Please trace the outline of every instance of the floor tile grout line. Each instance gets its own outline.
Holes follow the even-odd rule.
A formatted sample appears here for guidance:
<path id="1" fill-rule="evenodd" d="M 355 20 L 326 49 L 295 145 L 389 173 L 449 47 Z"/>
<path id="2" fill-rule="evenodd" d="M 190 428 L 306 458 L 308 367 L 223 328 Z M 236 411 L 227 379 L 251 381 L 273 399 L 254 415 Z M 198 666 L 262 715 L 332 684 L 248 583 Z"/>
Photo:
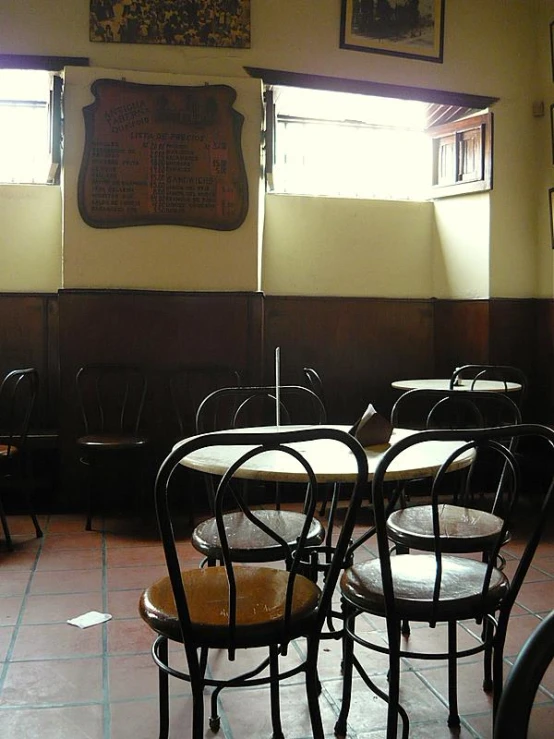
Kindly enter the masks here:
<path id="1" fill-rule="evenodd" d="M 108 631 L 111 620 L 102 624 L 102 689 L 103 697 L 103 723 L 104 739 L 111 739 L 111 716 L 110 693 L 109 659 L 108 642 Z M 107 613 L 108 598 L 107 579 L 108 557 L 106 535 L 103 530 L 101 541 L 102 563 L 102 604 L 103 612 Z"/>
<path id="2" fill-rule="evenodd" d="M 18 615 L 6 654 L 0 675 L 0 697 L 2 694 L 7 674 L 12 661 L 12 657 L 19 632 L 22 623 L 24 611 L 38 563 L 44 544 L 45 540 L 48 535 L 49 517 L 47 517 L 46 521 L 43 525 L 43 536 L 40 537 L 33 564 L 29 573 L 29 577 L 22 599 Z"/>

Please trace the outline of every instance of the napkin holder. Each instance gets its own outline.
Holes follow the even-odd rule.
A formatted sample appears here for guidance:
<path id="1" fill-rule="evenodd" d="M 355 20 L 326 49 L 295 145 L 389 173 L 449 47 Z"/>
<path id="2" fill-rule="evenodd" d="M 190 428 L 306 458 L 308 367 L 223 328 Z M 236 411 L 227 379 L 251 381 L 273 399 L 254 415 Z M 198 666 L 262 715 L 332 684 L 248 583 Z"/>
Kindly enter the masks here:
<path id="1" fill-rule="evenodd" d="M 392 424 L 384 417 L 377 412 L 371 403 L 364 413 L 352 427 L 349 431 L 360 443 L 363 447 L 387 444 L 392 434 L 393 428 Z"/>

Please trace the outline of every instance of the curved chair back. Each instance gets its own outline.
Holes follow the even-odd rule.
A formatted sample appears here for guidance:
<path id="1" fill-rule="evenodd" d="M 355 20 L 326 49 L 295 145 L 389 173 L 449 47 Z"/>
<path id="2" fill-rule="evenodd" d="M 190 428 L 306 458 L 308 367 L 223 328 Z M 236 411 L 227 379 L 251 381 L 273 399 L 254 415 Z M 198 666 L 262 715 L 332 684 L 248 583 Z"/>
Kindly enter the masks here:
<path id="1" fill-rule="evenodd" d="M 76 382 L 79 406 L 86 434 L 127 433 L 137 435 L 141 421 L 147 390 L 147 379 L 141 368 L 135 365 L 125 364 L 91 363 L 83 366 L 77 371 Z"/>
<path id="2" fill-rule="evenodd" d="M 454 389 L 447 390 L 415 389 L 404 393 L 396 400 L 391 412 L 391 423 L 395 426 L 420 429 L 441 428 L 479 428 L 504 425 L 514 425 L 522 422 L 520 409 L 510 396 L 498 393 L 475 390 L 461 391 Z"/>
<path id="3" fill-rule="evenodd" d="M 204 645 L 202 631 L 194 621 L 194 607 L 190 601 L 191 594 L 184 585 L 173 519 L 179 513 L 182 488 L 177 496 L 172 495 L 171 479 L 183 459 L 194 455 L 220 457 L 223 447 L 232 447 L 232 461 L 226 462 L 227 470 L 220 475 L 215 495 L 214 513 L 221 541 L 222 565 L 225 569 L 224 596 L 227 603 L 220 631 L 220 647 L 228 649 L 231 657 L 237 646 L 245 646 L 245 642 L 258 646 L 257 640 L 263 639 L 253 626 L 251 638 L 247 634 L 248 624 L 243 621 L 240 613 L 241 599 L 237 593 L 237 578 L 244 569 L 233 559 L 229 540 L 233 533 L 227 531 L 224 522 L 224 510 L 229 499 L 245 514 L 251 523 L 286 550 L 286 587 L 283 593 L 283 606 L 277 629 L 278 641 L 283 645 L 298 635 L 315 635 L 320 632 L 330 608 L 334 589 L 351 539 L 358 509 L 367 490 L 368 471 L 366 454 L 357 440 L 346 432 L 328 427 L 287 430 L 288 429 L 235 433 L 224 431 L 204 434 L 179 442 L 161 465 L 156 481 L 155 494 L 157 517 L 169 575 L 189 665 L 193 670 L 198 668 L 198 648 Z M 355 476 L 348 512 L 330 562 L 315 611 L 306 614 L 304 625 L 293 625 L 292 617 L 297 581 L 305 579 L 306 563 L 306 542 L 314 516 L 319 484 L 310 460 L 310 444 L 325 444 L 326 453 L 352 453 Z M 256 511 L 250 509 L 247 498 L 241 492 L 243 486 L 232 484 L 247 474 L 240 468 L 255 463 L 255 457 L 265 453 L 294 458 L 303 474 L 309 490 L 305 512 L 305 522 L 300 535 L 293 546 L 288 545 L 281 535 L 256 517 Z M 206 595 L 203 608 L 209 610 L 210 597 Z M 215 614 L 204 614 L 207 622 Z"/>
<path id="4" fill-rule="evenodd" d="M 10 458 L 13 447 L 22 452 L 25 445 L 38 392 L 39 382 L 38 371 L 34 368 L 26 368 L 11 370 L 4 378 L 0 386 L 0 435 L 6 448 L 5 459 Z"/>
<path id="5" fill-rule="evenodd" d="M 225 387 L 242 386 L 242 381 L 240 373 L 229 366 L 217 364 L 204 364 L 200 365 L 186 365 L 178 367 L 170 372 L 169 385 L 173 408 L 179 431 L 180 438 L 193 434 L 196 428 L 195 424 L 196 412 L 202 400 L 215 390 Z"/>
<path id="6" fill-rule="evenodd" d="M 471 380 L 471 389 L 479 390 L 479 380 L 496 380 L 505 384 L 505 392 L 509 392 L 507 383 L 512 382 L 520 385 L 522 389 L 511 393 L 512 397 L 516 398 L 519 407 L 521 408 L 526 397 L 528 385 L 528 380 L 526 375 L 520 368 L 509 365 L 475 364 L 467 364 L 456 368 L 453 372 L 450 378 L 450 387 L 454 389 L 460 380 Z"/>
<path id="7" fill-rule="evenodd" d="M 303 372 L 305 376 L 308 383 L 308 387 L 319 396 L 324 405 L 326 406 L 324 389 L 323 385 L 323 381 L 320 375 L 317 370 L 312 367 L 304 367 Z"/>
<path id="8" fill-rule="evenodd" d="M 209 395 L 201 402 L 196 414 L 196 428 L 198 434 L 216 430 L 255 426 L 275 426 L 277 414 L 277 392 L 275 386 L 257 386 L 255 387 L 234 387 L 220 388 Z M 280 424 L 284 425 L 299 424 L 324 424 L 327 420 L 325 408 L 320 398 L 311 390 L 303 386 L 293 385 L 284 385 L 279 388 Z"/>
<path id="9" fill-rule="evenodd" d="M 499 703 L 494 726 L 494 739 L 526 739 L 531 718 L 531 713 L 537 691 L 549 666 L 554 660 L 554 610 L 536 628 L 526 641 L 519 653 L 511 669 L 505 684 Z"/>

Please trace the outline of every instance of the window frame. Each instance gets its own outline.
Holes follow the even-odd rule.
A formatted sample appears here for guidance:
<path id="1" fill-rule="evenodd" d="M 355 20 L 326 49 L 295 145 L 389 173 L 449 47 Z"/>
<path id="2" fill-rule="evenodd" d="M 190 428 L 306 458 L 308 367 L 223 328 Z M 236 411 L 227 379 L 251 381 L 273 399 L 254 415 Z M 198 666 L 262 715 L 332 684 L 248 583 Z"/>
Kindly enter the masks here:
<path id="1" fill-rule="evenodd" d="M 0 54 L 0 69 L 27 70 L 38 70 L 53 73 L 50 92 L 49 109 L 49 129 L 48 133 L 51 162 L 50 174 L 47 181 L 43 183 L 34 183 L 38 185 L 59 185 L 62 162 L 62 140 L 63 136 L 62 117 L 62 100 L 63 82 L 60 74 L 66 66 L 89 66 L 89 59 L 84 57 L 46 56 L 30 55 Z M 12 183 L 0 183 L 3 186 L 23 184 L 18 182 Z"/>
<path id="2" fill-rule="evenodd" d="M 500 99 L 495 97 L 399 85 L 347 78 L 332 77 L 245 66 L 245 71 L 253 78 L 261 79 L 264 84 L 265 119 L 263 148 L 265 156 L 266 182 L 270 193 L 273 188 L 273 166 L 275 158 L 275 139 L 276 131 L 272 87 L 286 86 L 352 93 L 417 101 L 458 108 L 486 111 Z M 471 117 L 478 118 L 486 116 L 490 118 L 485 127 L 482 149 L 485 159 L 483 163 L 483 179 L 470 182 L 458 182 L 441 186 L 429 184 L 429 200 L 452 195 L 458 195 L 492 189 L 493 119 L 489 111 Z M 470 118 L 430 127 L 426 131 L 431 137 L 443 127 L 454 127 L 459 123 L 462 128 Z M 435 175 L 435 164 L 433 160 L 433 179 Z"/>

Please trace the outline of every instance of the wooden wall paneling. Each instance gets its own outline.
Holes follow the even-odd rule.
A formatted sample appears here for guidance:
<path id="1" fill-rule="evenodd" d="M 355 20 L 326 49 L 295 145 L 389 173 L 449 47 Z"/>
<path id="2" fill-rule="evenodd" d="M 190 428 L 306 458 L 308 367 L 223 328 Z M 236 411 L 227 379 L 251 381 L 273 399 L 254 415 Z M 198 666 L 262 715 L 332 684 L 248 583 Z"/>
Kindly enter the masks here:
<path id="1" fill-rule="evenodd" d="M 60 406 L 64 479 L 62 496 L 68 504 L 75 498 L 75 484 L 81 487 L 81 478 L 75 446 L 75 441 L 82 425 L 76 400 L 75 375 L 80 365 L 90 362 L 126 362 L 143 365 L 149 377 L 149 390 L 142 424 L 152 437 L 152 468 L 154 472 L 177 438 L 178 430 L 170 400 L 168 378 L 172 368 L 185 364 L 225 363 L 237 368 L 244 375 L 259 375 L 259 367 L 252 365 L 261 358 L 261 328 L 258 324 L 263 314 L 259 306 L 261 294 L 233 293 L 171 293 L 144 291 L 60 291 L 59 293 L 61 402 Z M 77 497 L 82 500 L 83 490 Z"/>
<path id="2" fill-rule="evenodd" d="M 525 372 L 529 381 L 529 391 L 522 411 L 524 419 L 529 421 L 538 420 L 543 404 L 543 399 L 536 379 L 537 315 L 537 304 L 535 300 L 523 299 L 491 299 L 489 308 L 490 318 L 490 355 L 491 363 L 517 366 Z"/>
<path id="3" fill-rule="evenodd" d="M 340 423 L 353 423 L 371 401 L 380 413 L 388 416 L 397 394 L 390 386 L 391 381 L 404 377 L 429 376 L 433 366 L 433 345 L 432 306 L 429 301 L 362 298 L 267 296 L 265 300 L 265 365 L 266 379 L 271 382 L 274 376 L 273 352 L 276 345 L 281 347 L 281 382 L 304 382 L 302 371 L 303 366 L 313 366 L 323 377 L 330 421 Z"/>
<path id="4" fill-rule="evenodd" d="M 489 300 L 435 300 L 434 305 L 434 351 L 435 363 L 433 377 L 449 377 L 455 367 L 465 364 L 480 363 L 487 363 L 489 359 Z"/>
<path id="5" fill-rule="evenodd" d="M 530 395 L 534 417 L 539 422 L 550 424 L 554 424 L 554 300 L 537 300 L 535 308 L 535 315 L 536 327 L 534 335 L 536 341 L 533 355 L 534 367 L 530 381 Z"/>

